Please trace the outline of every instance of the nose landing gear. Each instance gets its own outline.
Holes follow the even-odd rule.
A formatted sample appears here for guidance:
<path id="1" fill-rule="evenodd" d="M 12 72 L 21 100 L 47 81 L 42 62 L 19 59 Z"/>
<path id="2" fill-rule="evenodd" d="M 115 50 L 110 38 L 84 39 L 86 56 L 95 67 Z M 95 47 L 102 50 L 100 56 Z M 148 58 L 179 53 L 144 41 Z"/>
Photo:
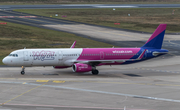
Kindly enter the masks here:
<path id="1" fill-rule="evenodd" d="M 21 75 L 24 75 L 25 73 L 25 67 L 23 65 L 22 68 Z"/>

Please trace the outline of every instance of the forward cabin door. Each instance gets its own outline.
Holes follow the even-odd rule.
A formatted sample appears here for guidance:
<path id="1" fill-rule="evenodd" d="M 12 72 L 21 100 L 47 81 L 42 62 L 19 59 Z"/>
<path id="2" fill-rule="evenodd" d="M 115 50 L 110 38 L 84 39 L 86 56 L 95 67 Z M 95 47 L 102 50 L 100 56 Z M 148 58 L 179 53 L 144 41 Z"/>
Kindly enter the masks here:
<path id="1" fill-rule="evenodd" d="M 31 54 L 27 51 L 24 51 L 23 54 L 23 62 L 24 60 L 23 66 L 30 67 L 28 66 L 32 66 L 32 59 L 31 59 L 29 54 Z"/>
<path id="2" fill-rule="evenodd" d="M 59 55 L 58 58 L 59 60 L 63 60 L 63 52 L 61 51 L 59 51 Z"/>
<path id="3" fill-rule="evenodd" d="M 28 55 L 28 51 L 24 51 L 24 61 L 29 61 Z"/>

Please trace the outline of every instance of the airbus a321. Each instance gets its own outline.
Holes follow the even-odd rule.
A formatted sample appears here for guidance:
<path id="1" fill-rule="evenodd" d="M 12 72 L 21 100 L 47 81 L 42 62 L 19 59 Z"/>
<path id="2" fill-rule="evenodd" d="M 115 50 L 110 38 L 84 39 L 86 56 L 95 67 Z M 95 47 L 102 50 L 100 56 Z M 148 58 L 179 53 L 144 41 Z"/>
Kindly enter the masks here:
<path id="1" fill-rule="evenodd" d="M 96 75 L 100 72 L 96 69 L 97 66 L 108 65 L 116 65 L 133 63 L 139 61 L 156 57 L 160 55 L 168 53 L 168 50 L 162 49 L 161 49 L 163 41 L 166 28 L 166 24 L 160 24 L 149 39 L 148 40 L 142 47 L 138 48 L 74 48 L 76 42 L 70 47 L 72 48 L 59 48 L 37 49 L 24 49 L 16 50 L 12 52 L 2 60 L 4 64 L 8 65 L 9 66 L 17 66 L 22 67 L 21 75 L 25 75 L 25 67 L 40 66 L 52 66 L 57 69 L 67 68 L 72 67 L 73 72 L 87 72 L 92 71 L 92 75 Z"/>

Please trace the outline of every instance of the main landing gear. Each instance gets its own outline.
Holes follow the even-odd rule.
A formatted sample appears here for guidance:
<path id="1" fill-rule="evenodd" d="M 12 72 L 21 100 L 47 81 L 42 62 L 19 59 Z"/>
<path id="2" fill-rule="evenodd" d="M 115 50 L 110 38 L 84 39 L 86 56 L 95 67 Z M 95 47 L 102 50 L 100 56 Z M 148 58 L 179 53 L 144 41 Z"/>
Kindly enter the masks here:
<path id="1" fill-rule="evenodd" d="M 98 75 L 99 71 L 97 70 L 95 66 L 93 66 L 92 71 L 93 76 L 94 75 Z"/>
<path id="2" fill-rule="evenodd" d="M 21 75 L 24 75 L 25 73 L 25 67 L 23 65 L 22 68 Z"/>
<path id="3" fill-rule="evenodd" d="M 99 71 L 96 69 L 94 70 L 92 70 L 92 74 L 94 75 L 98 75 Z"/>

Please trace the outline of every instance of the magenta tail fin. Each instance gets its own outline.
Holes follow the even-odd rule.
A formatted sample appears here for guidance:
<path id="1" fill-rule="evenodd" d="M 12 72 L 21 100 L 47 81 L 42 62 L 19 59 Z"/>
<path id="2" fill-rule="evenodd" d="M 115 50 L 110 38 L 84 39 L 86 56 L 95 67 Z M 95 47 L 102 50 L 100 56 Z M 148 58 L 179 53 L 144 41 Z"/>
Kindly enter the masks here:
<path id="1" fill-rule="evenodd" d="M 166 25 L 168 24 L 160 24 L 149 39 L 142 48 L 148 48 L 161 49 L 163 41 L 166 28 Z"/>

